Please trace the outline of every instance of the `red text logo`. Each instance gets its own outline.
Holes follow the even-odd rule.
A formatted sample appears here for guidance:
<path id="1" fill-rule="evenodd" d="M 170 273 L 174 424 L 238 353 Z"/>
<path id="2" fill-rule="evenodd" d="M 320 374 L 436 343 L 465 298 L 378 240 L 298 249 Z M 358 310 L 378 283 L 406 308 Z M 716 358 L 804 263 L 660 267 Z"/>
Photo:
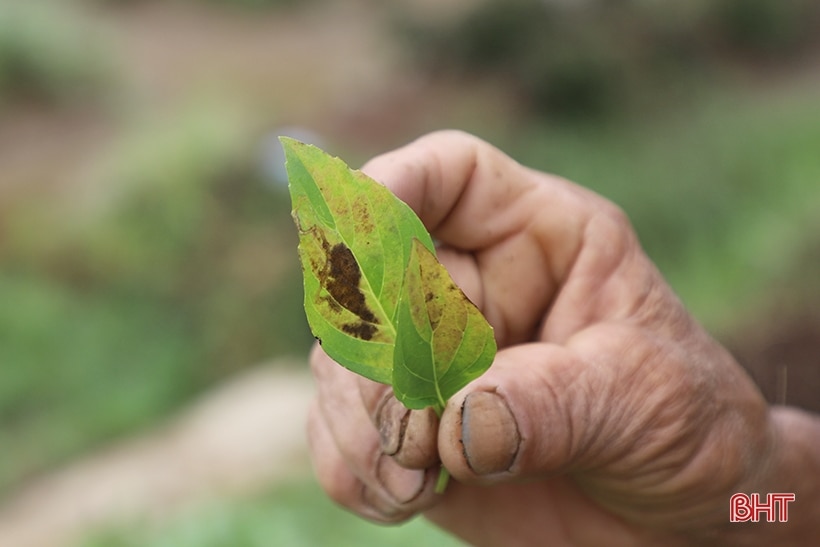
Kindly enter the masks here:
<path id="1" fill-rule="evenodd" d="M 730 499 L 730 522 L 759 522 L 764 514 L 766 522 L 788 522 L 788 504 L 795 500 L 795 493 L 769 493 L 764 497 L 756 493 L 749 495 L 742 493 L 736 493 Z"/>

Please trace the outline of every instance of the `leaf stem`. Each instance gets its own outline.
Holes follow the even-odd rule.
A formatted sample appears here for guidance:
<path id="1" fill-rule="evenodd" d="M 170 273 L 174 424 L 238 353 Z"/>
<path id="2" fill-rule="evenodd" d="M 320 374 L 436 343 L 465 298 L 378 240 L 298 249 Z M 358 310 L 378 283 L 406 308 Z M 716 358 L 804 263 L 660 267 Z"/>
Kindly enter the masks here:
<path id="1" fill-rule="evenodd" d="M 447 470 L 442 463 L 435 487 L 435 493 L 439 494 L 443 494 L 449 482 L 450 475 L 448 470 Z M 446 405 L 443 401 L 438 404 L 432 406 L 437 416 L 440 418 Z M 436 387 L 437 391 L 438 387 Z"/>
<path id="2" fill-rule="evenodd" d="M 449 472 L 442 464 L 435 487 L 435 492 L 438 494 L 443 494 L 448 484 L 450 476 Z"/>

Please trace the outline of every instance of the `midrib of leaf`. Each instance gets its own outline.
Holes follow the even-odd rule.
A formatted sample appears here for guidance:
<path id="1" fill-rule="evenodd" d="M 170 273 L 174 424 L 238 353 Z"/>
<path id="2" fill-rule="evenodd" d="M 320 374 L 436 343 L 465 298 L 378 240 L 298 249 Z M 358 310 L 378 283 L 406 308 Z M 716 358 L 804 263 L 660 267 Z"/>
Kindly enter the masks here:
<path id="1" fill-rule="evenodd" d="M 380 289 L 377 294 L 373 289 L 373 283 L 371 283 L 371 274 L 375 268 L 364 268 L 360 255 L 357 251 L 360 245 L 355 227 L 351 227 L 350 232 L 352 236 L 352 241 L 345 237 L 337 228 L 336 232 L 340 240 L 348 246 L 360 267 L 363 285 L 366 285 L 366 290 L 373 296 L 378 308 L 379 316 L 389 319 L 389 331 L 394 339 L 396 334 L 395 317 L 395 308 L 392 314 L 386 313 L 383 301 L 383 291 L 385 275 L 385 264 L 382 260 L 379 270 L 381 271 Z M 349 189 L 346 187 L 343 192 L 346 202 L 347 200 L 348 209 L 352 209 L 352 203 L 350 199 Z M 369 209 L 372 214 L 373 205 L 369 195 L 365 194 Z M 379 248 L 383 250 L 383 243 L 381 235 L 381 230 L 375 230 L 379 235 Z M 365 287 L 362 287 L 364 293 Z"/>
<path id="2" fill-rule="evenodd" d="M 433 369 L 434 384 L 437 400 L 438 398 L 438 406 L 434 405 L 436 414 L 440 417 L 446 405 L 446 401 L 442 395 L 440 388 L 440 383 L 438 373 L 437 361 L 434 352 L 432 344 L 432 337 L 434 336 L 434 332 L 431 327 L 431 339 L 429 342 L 431 357 L 431 361 Z M 429 323 L 429 316 L 428 321 Z"/>
<path id="3" fill-rule="evenodd" d="M 470 362 L 466 360 L 464 365 L 459 369 L 452 370 L 452 364 L 458 361 L 459 354 L 464 346 L 464 341 L 466 337 L 463 337 L 458 344 L 458 348 L 454 354 L 447 371 L 442 378 L 442 382 L 444 382 L 448 373 L 452 371 L 452 373 L 457 376 L 468 371 L 475 365 L 475 361 Z M 481 350 L 478 354 L 483 354 L 488 342 L 485 340 L 483 345 L 481 346 Z"/>
<path id="4" fill-rule="evenodd" d="M 315 180 L 298 155 L 293 155 L 288 157 L 289 164 L 289 169 L 295 170 L 297 169 L 302 172 L 302 176 L 289 176 L 290 180 L 309 180 L 312 184 L 308 185 L 299 183 L 298 188 L 307 198 L 313 211 L 315 212 L 317 217 L 321 217 L 321 221 L 336 230 L 336 222 Z M 293 186 L 293 181 L 289 183 Z"/>
<path id="5" fill-rule="evenodd" d="M 378 269 L 379 276 L 377 282 L 379 286 L 378 293 L 374 293 L 381 306 L 384 293 L 386 274 L 386 266 L 383 260 Z M 382 231 L 379 227 L 374 233 L 378 239 L 378 247 L 384 254 L 384 241 L 382 235 Z M 395 333 L 395 306 L 393 312 L 391 315 L 384 313 L 385 317 L 389 317 Z M 374 207 L 370 194 L 366 194 L 365 197 L 367 201 L 369 210 L 372 212 Z M 368 282 L 372 288 L 376 283 L 376 279 L 372 284 L 369 276 Z M 372 268 L 373 272 L 376 273 L 376 268 Z M 382 306 L 382 311 L 385 311 Z"/>
<path id="6" fill-rule="evenodd" d="M 427 339 L 422 336 L 420 337 L 428 343 L 430 357 L 430 361 L 432 369 L 432 380 L 421 375 L 409 367 L 402 365 L 410 374 L 425 383 L 432 383 L 434 387 L 439 406 L 436 409 L 437 414 L 440 415 L 446 405 L 446 402 L 440 390 L 436 364 L 436 360 L 433 348 L 431 343 L 431 339 Z M 429 317 L 428 319 L 428 326 L 429 324 Z M 433 332 L 431 328 L 431 333 Z"/>
<path id="7" fill-rule="evenodd" d="M 441 375 L 441 382 L 445 379 L 450 371 L 453 363 L 455 362 L 458 355 L 464 344 L 464 337 L 462 336 L 455 351 L 453 353 L 451 358 L 447 364 Z M 434 348 L 433 341 L 437 329 L 431 329 L 432 332 L 430 342 L 431 353 L 434 353 Z M 437 374 L 436 379 L 436 387 L 439 399 L 442 399 L 439 386 L 440 382 Z M 439 367 L 435 367 L 437 372 L 439 371 Z M 435 357 L 432 362 L 436 363 Z M 429 315 L 428 320 L 429 322 Z"/>

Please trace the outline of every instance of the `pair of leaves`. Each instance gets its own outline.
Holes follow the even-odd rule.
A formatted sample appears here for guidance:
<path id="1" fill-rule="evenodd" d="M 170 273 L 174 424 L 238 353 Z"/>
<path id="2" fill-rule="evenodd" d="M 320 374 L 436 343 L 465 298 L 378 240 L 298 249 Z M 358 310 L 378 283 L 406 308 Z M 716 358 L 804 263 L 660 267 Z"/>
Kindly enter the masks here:
<path id="1" fill-rule="evenodd" d="M 315 147 L 282 136 L 295 222 L 299 236 L 299 254 L 303 269 L 306 313 L 311 330 L 329 356 L 350 370 L 375 381 L 392 385 L 397 398 L 408 408 L 418 409 L 433 406 L 440 414 L 449 397 L 488 369 L 497 351 L 492 329 L 480 312 L 459 289 L 436 258 L 432 239 L 415 213 L 385 187 Z"/>

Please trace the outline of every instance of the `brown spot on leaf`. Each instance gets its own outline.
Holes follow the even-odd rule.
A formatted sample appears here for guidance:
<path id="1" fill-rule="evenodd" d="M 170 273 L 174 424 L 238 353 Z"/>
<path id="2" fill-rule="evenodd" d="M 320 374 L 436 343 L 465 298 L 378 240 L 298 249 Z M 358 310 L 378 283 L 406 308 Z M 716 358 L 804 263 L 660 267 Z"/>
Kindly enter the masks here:
<path id="1" fill-rule="evenodd" d="M 378 330 L 376 326 L 371 323 L 368 323 L 363 321 L 358 323 L 351 323 L 342 325 L 342 330 L 346 333 L 366 341 L 371 340 Z"/>
<path id="2" fill-rule="evenodd" d="M 426 309 L 425 311 L 432 329 L 436 330 L 440 323 L 443 313 L 443 300 L 437 296 L 433 290 L 427 290 L 425 293 L 425 303 Z M 424 262 L 419 262 L 419 270 L 423 285 L 428 288 L 439 286 L 441 279 L 441 269 L 434 267 L 428 267 L 432 265 Z M 434 263 L 436 259 L 433 257 Z"/>
<path id="3" fill-rule="evenodd" d="M 346 333 L 364 340 L 371 340 L 378 331 L 378 319 L 367 305 L 365 296 L 360 286 L 362 276 L 360 268 L 351 250 L 344 243 L 338 243 L 332 246 L 322 237 L 322 246 L 325 252 L 326 258 L 325 264 L 319 268 L 314 268 L 321 284 L 330 295 L 323 298 L 327 303 L 331 311 L 338 312 L 343 308 L 357 316 L 362 321 L 358 322 L 343 324 L 341 328 Z"/>
<path id="4" fill-rule="evenodd" d="M 377 322 L 375 315 L 366 305 L 365 296 L 359 286 L 361 279 L 361 270 L 353 254 L 346 245 L 339 243 L 332 247 L 328 255 L 328 261 L 329 271 L 325 278 L 323 285 L 338 304 L 355 314 L 363 320 L 372 323 Z"/>
<path id="5" fill-rule="evenodd" d="M 366 196 L 359 196 L 351 203 L 352 214 L 352 218 L 355 219 L 359 233 L 368 234 L 374 232 L 375 228 L 370 212 L 370 207 Z"/>

